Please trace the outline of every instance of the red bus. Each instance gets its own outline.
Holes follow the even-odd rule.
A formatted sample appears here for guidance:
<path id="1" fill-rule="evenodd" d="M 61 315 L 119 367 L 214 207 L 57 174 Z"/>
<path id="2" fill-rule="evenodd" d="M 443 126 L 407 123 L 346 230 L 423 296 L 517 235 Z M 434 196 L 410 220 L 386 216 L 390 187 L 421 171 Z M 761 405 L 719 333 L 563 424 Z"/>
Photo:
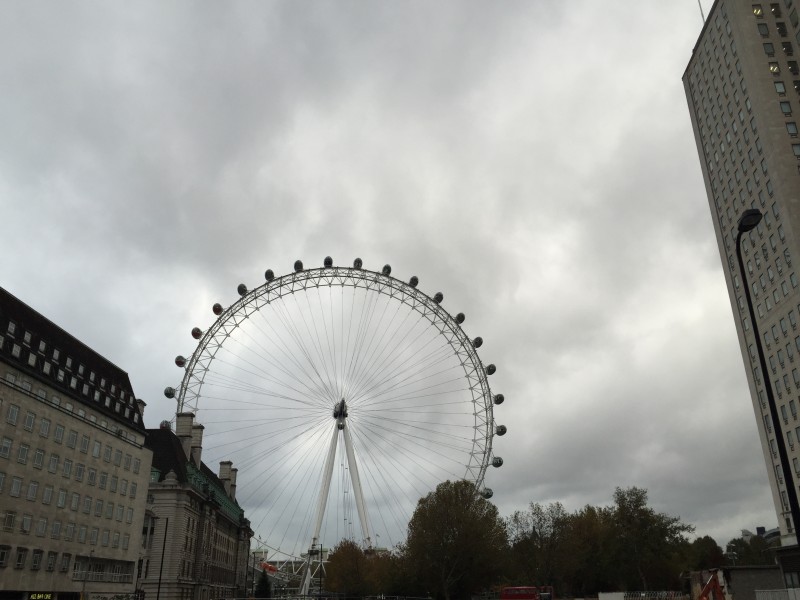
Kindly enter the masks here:
<path id="1" fill-rule="evenodd" d="M 505 587 L 501 589 L 499 599 L 502 600 L 555 600 L 552 586 L 517 586 L 515 587 Z"/>

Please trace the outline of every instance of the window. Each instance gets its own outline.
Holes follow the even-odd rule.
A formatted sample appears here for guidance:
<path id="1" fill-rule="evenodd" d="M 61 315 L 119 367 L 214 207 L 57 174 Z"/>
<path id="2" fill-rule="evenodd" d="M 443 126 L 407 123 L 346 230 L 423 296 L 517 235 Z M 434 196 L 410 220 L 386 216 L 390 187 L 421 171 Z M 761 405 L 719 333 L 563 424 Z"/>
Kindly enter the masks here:
<path id="1" fill-rule="evenodd" d="M 46 485 L 43 491 L 42 503 L 46 505 L 50 504 L 53 495 L 54 489 L 52 485 Z"/>
<path id="2" fill-rule="evenodd" d="M 26 499 L 30 501 L 35 501 L 38 495 L 38 491 L 39 483 L 35 481 L 31 481 L 28 486 L 28 490 L 27 492 Z"/>
<path id="3" fill-rule="evenodd" d="M 112 542 L 112 546 L 113 548 L 117 548 L 119 547 L 120 537 L 120 533 L 116 530 L 113 535 Z"/>
<path id="4" fill-rule="evenodd" d="M 6 531 L 13 531 L 14 526 L 16 519 L 16 512 L 10 511 L 6 511 L 5 515 L 3 519 L 3 529 Z"/>
<path id="5" fill-rule="evenodd" d="M 787 132 L 790 136 L 795 137 L 797 136 L 798 132 L 797 124 L 794 122 L 787 122 L 786 125 Z"/>
<path id="6" fill-rule="evenodd" d="M 114 503 L 112 502 L 108 502 L 107 504 L 106 502 L 105 517 L 108 519 L 112 519 L 114 514 Z"/>
<path id="7" fill-rule="evenodd" d="M 784 54 L 788 56 L 792 56 L 793 54 L 793 47 L 791 42 L 787 41 L 783 41 L 781 44 Z"/>
<path id="8" fill-rule="evenodd" d="M 62 572 L 68 572 L 71 561 L 71 554 L 63 553 L 62 555 L 61 562 L 59 570 Z"/>
<path id="9" fill-rule="evenodd" d="M 98 539 L 99 529 L 95 527 L 91 529 L 90 536 L 90 544 L 92 545 L 96 545 Z"/>
<path id="10" fill-rule="evenodd" d="M 80 482 L 83 481 L 85 470 L 85 465 L 79 462 L 76 466 L 75 473 L 75 477 L 76 481 Z"/>
<path id="11" fill-rule="evenodd" d="M 787 36 L 787 28 L 784 22 L 779 22 L 777 23 L 776 24 L 776 29 L 779 35 L 779 36 L 783 37 Z"/>
<path id="12" fill-rule="evenodd" d="M 58 469 L 59 455 L 53 453 L 50 456 L 48 470 L 51 473 L 56 473 Z"/>
<path id="13" fill-rule="evenodd" d="M 130 498 L 133 499 L 136 497 L 137 484 L 135 482 L 131 482 L 130 486 L 129 495 Z"/>
<path id="14" fill-rule="evenodd" d="M 139 473 L 140 465 L 140 459 L 134 457 L 133 462 L 133 472 L 135 473 Z"/>
<path id="15" fill-rule="evenodd" d="M 12 447 L 13 441 L 7 437 L 3 437 L 0 443 L 0 458 L 9 458 Z"/>
<path id="16" fill-rule="evenodd" d="M 46 535 L 48 522 L 46 518 L 43 517 L 38 519 L 35 532 L 36 536 L 40 537 L 44 537 Z"/>
<path id="17" fill-rule="evenodd" d="M 27 412 L 25 417 L 24 424 L 24 429 L 27 431 L 32 431 L 35 425 L 36 415 L 32 412 Z"/>
<path id="18" fill-rule="evenodd" d="M 774 56 L 775 51 L 774 49 L 774 45 L 771 43 L 763 43 L 763 47 L 766 55 L 770 57 Z M 784 88 L 784 92 L 785 94 L 785 90 Z"/>
<path id="19" fill-rule="evenodd" d="M 63 465 L 63 469 L 62 473 L 63 477 L 65 477 L 69 478 L 71 475 L 73 462 L 69 459 L 65 459 Z"/>
<path id="20" fill-rule="evenodd" d="M 20 444 L 17 461 L 22 464 L 27 464 L 27 460 L 29 451 L 29 446 L 25 444 Z"/>
<path id="21" fill-rule="evenodd" d="M 111 492 L 117 492 L 118 484 L 118 477 L 116 476 L 111 476 L 109 488 Z"/>
<path id="22" fill-rule="evenodd" d="M 106 445 L 104 451 L 103 456 L 103 460 L 106 462 L 111 462 L 112 450 L 111 446 Z"/>
<path id="23" fill-rule="evenodd" d="M 94 499 L 90 496 L 85 496 L 83 500 L 83 513 L 88 514 L 92 513 L 91 512 L 93 500 Z"/>
<path id="24" fill-rule="evenodd" d="M 80 506 L 81 498 L 80 494 L 73 492 L 71 495 L 70 510 L 74 511 L 78 511 Z"/>
<path id="25" fill-rule="evenodd" d="M 75 448 L 77 443 L 78 433 L 78 432 L 74 430 L 70 430 L 67 440 L 67 446 L 70 448 Z"/>
<path id="26" fill-rule="evenodd" d="M 61 535 L 61 520 L 55 520 L 52 525 L 51 530 L 51 539 L 60 539 Z"/>
<path id="27" fill-rule="evenodd" d="M 102 499 L 97 499 L 95 505 L 95 516 L 100 517 L 102 517 L 103 511 L 103 504 L 104 504 Z"/>
<path id="28" fill-rule="evenodd" d="M 792 144 L 792 149 L 795 156 L 795 157 L 800 158 L 800 144 Z"/>
<path id="29" fill-rule="evenodd" d="M 87 478 L 87 482 L 88 484 L 93 486 L 95 485 L 97 472 L 95 468 L 90 468 L 88 471 Z"/>
<path id="30" fill-rule="evenodd" d="M 83 435 L 81 439 L 80 450 L 80 451 L 85 454 L 89 452 L 88 451 L 90 440 L 89 436 L 85 435 Z"/>
<path id="31" fill-rule="evenodd" d="M 21 521 L 21 525 L 20 532 L 24 534 L 30 534 L 32 527 L 32 520 L 33 518 L 31 514 L 24 514 Z"/>
<path id="32" fill-rule="evenodd" d="M 62 508 L 66 506 L 67 491 L 65 489 L 61 488 L 58 493 L 57 502 L 57 507 Z"/>
<path id="33" fill-rule="evenodd" d="M 758 31 L 762 38 L 763 37 L 768 37 L 769 35 L 769 30 L 768 26 L 764 23 L 758 23 L 757 26 Z"/>
<path id="34" fill-rule="evenodd" d="M 95 441 L 93 445 L 92 454 L 93 458 L 99 458 L 100 456 L 102 445 L 99 441 Z"/>
<path id="35" fill-rule="evenodd" d="M 108 529 L 104 529 L 102 533 L 101 544 L 105 547 L 109 545 L 109 542 L 110 532 Z"/>
<path id="36" fill-rule="evenodd" d="M 47 437 L 49 433 L 50 427 L 50 422 L 48 419 L 42 418 L 40 424 L 39 435 L 43 437 Z"/>
<path id="37" fill-rule="evenodd" d="M 126 522 L 129 524 L 132 523 L 134 511 L 130 506 L 127 510 Z"/>
<path id="38" fill-rule="evenodd" d="M 54 438 L 55 442 L 60 444 L 62 442 L 65 429 L 63 425 L 57 425 L 55 429 L 54 436 Z"/>
<path id="39" fill-rule="evenodd" d="M 79 528 L 78 535 L 78 542 L 82 544 L 86 543 L 87 531 L 87 526 L 83 525 L 82 524 Z"/>
<path id="40" fill-rule="evenodd" d="M 778 63 L 776 62 L 770 62 L 769 65 L 769 71 L 774 75 L 776 75 L 780 74 L 780 67 Z"/>
<path id="41" fill-rule="evenodd" d="M 121 504 L 117 504 L 115 517 L 117 521 L 122 521 L 124 514 L 125 507 Z"/>
<path id="42" fill-rule="evenodd" d="M 22 485 L 22 478 L 18 477 L 12 477 L 11 486 L 9 493 L 10 496 L 15 497 L 19 497 L 21 493 Z"/>
<path id="43" fill-rule="evenodd" d="M 23 569 L 26 563 L 28 550 L 25 548 L 17 548 L 17 552 L 15 564 L 15 569 Z"/>
<path id="44" fill-rule="evenodd" d="M 759 4 L 755 4 L 752 6 L 753 14 L 758 18 L 763 18 L 763 10 L 761 5 Z"/>
<path id="45" fill-rule="evenodd" d="M 108 474 L 105 472 L 101 472 L 99 478 L 98 487 L 103 490 L 106 489 L 107 480 Z"/>
<path id="46" fill-rule="evenodd" d="M 17 405 L 11 404 L 8 409 L 6 419 L 7 423 L 16 426 L 19 415 L 20 408 Z"/>
<path id="47" fill-rule="evenodd" d="M 788 116 L 792 114 L 790 102 L 786 101 L 781 101 L 780 104 L 780 108 L 783 114 Z"/>

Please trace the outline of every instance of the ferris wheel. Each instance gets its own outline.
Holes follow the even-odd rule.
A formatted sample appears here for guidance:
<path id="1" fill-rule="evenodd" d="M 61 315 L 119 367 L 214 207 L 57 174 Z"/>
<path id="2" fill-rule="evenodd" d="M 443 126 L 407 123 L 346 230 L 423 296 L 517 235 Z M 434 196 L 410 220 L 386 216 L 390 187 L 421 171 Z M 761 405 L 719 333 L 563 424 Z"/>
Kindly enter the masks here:
<path id="1" fill-rule="evenodd" d="M 476 352 L 483 342 L 464 333 L 465 314 L 452 315 L 442 307 L 443 293 L 429 296 L 418 289 L 417 276 L 405 282 L 392 276 L 389 264 L 379 272 L 365 269 L 360 258 L 350 267 L 339 267 L 327 256 L 321 268 L 306 269 L 298 259 L 292 272 L 276 277 L 272 270 L 265 271 L 265 282 L 253 289 L 238 285 L 239 299 L 226 308 L 214 303 L 215 321 L 207 328 L 194 327 L 192 335 L 199 343 L 190 357 L 177 356 L 175 363 L 185 371 L 179 388 L 166 388 L 165 396 L 176 399 L 178 412 L 195 412 L 204 426 L 203 462 L 231 460 L 238 469 L 237 498 L 252 526 L 275 557 L 292 558 L 317 554 L 348 537 L 368 548 L 391 547 L 405 539 L 407 525 L 418 500 L 446 480 L 466 479 L 487 499 L 493 491 L 483 484 L 489 465 L 500 467 L 504 461 L 492 452 L 493 436 L 506 434 L 506 426 L 495 424 L 493 408 L 503 402 L 503 394 L 491 394 L 488 377 L 496 371 L 494 364 L 484 365 Z"/>

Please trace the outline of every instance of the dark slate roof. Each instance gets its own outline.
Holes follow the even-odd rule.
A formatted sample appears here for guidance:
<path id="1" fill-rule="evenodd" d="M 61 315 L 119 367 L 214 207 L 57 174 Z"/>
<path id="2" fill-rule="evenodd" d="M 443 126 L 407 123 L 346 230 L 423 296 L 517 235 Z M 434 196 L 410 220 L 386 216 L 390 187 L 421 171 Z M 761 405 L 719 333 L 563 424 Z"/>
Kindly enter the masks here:
<path id="1" fill-rule="evenodd" d="M 174 471 L 180 483 L 187 483 L 187 477 L 186 465 L 188 461 L 178 437 L 169 429 L 148 429 L 145 446 L 153 451 L 152 467 L 160 471 L 159 482 L 163 480 L 170 471 Z"/>
<path id="2" fill-rule="evenodd" d="M 107 415 L 110 420 L 122 423 L 143 433 L 145 429 L 130 381 L 127 373 L 4 289 L 0 286 L 0 359 L 35 380 L 44 382 L 62 395 Z M 63 375 L 63 381 L 58 380 L 59 370 Z M 129 408 L 129 417 L 125 417 L 125 408 Z M 87 395 L 83 394 L 83 387 L 87 385 Z M 95 392 L 99 392 L 99 399 L 95 401 Z M 139 414 L 138 421 L 134 421 L 134 414 Z M 70 387 L 74 377 L 76 386 Z M 56 349 L 59 357 L 53 356 Z M 108 397 L 110 406 L 105 405 Z"/>

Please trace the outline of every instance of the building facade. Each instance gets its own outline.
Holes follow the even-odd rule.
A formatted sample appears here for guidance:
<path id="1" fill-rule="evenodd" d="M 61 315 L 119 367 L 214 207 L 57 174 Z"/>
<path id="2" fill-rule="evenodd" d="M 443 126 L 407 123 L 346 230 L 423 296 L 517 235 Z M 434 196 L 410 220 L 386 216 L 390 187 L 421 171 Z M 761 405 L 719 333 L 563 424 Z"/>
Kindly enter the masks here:
<path id="1" fill-rule="evenodd" d="M 144 403 L 136 399 L 126 373 L 0 287 L 0 525 L 0 599 L 77 600 L 83 594 L 96 600 L 134 592 L 152 454 L 144 445 L 146 432 L 142 419 Z"/>
<path id="2" fill-rule="evenodd" d="M 750 0 L 715 0 L 683 76 L 683 80 L 713 222 L 724 270 L 783 543 L 787 545 L 796 544 L 795 527 L 800 525 L 792 522 L 786 485 L 797 491 L 800 480 L 800 327 L 800 289 L 797 282 L 800 275 L 800 142 L 797 131 L 800 120 L 800 1 L 754 2 Z M 739 219 L 745 210 L 755 208 L 764 215 L 757 228 L 744 234 L 740 243 L 745 272 L 740 272 L 736 246 Z M 768 372 L 762 371 L 744 286 L 749 287 Z M 786 482 L 779 456 L 778 435 L 785 442 L 792 478 Z M 779 431 L 774 428 L 765 386 L 771 386 L 780 423 Z"/>
<path id="3" fill-rule="evenodd" d="M 158 429 L 148 430 L 147 445 L 154 454 L 148 490 L 148 516 L 144 525 L 141 543 L 145 553 L 140 566 L 139 586 L 148 600 L 213 600 L 219 598 L 245 598 L 253 580 L 248 580 L 248 564 L 250 556 L 250 543 L 253 533 L 243 511 L 236 502 L 236 487 L 237 471 L 229 461 L 222 461 L 216 474 L 201 461 L 203 426 L 195 423 L 193 413 L 177 414 L 175 433 L 166 422 Z"/>

